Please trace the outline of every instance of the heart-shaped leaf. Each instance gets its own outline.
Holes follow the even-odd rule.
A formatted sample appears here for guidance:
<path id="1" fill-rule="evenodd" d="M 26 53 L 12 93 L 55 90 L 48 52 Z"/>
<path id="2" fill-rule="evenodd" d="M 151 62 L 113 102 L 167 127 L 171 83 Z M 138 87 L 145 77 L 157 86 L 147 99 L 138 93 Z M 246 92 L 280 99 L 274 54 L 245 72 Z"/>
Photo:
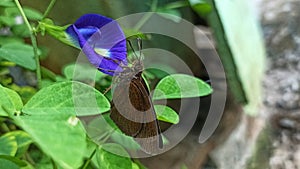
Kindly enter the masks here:
<path id="1" fill-rule="evenodd" d="M 163 99 L 178 99 L 183 98 L 198 97 L 205 96 L 211 93 L 212 93 L 212 88 L 206 83 L 200 79 L 189 75 L 183 74 L 174 74 L 167 76 L 161 80 L 159 82 L 155 88 L 154 94 L 153 97 L 154 100 Z"/>
<path id="2" fill-rule="evenodd" d="M 101 78 L 106 76 L 105 74 L 99 71 L 90 65 L 88 64 L 79 63 L 77 64 L 70 64 L 64 67 L 63 72 L 63 73 L 67 79 L 72 80 L 93 80 L 97 81 L 101 79 Z"/>
<path id="3" fill-rule="evenodd" d="M 8 116 L 7 112 L 8 113 L 12 113 L 12 114 L 17 111 L 22 110 L 20 109 L 24 106 L 23 105 L 22 101 L 19 95 L 14 91 L 8 88 L 4 87 L 0 85 L 0 116 Z"/>
<path id="4" fill-rule="evenodd" d="M 130 159 L 128 154 L 124 148 L 118 144 L 111 143 L 107 143 L 99 147 L 96 154 L 98 162 L 99 168 L 108 169 L 120 169 L 118 168 L 127 169 L 132 169 L 132 162 Z M 114 154 L 113 152 L 118 152 L 119 155 Z"/>
<path id="5" fill-rule="evenodd" d="M 0 47 L 0 58 L 2 58 L 15 63 L 23 67 L 31 70 L 35 70 L 36 68 L 36 67 L 33 50 L 32 46 L 26 44 L 20 43 L 7 43 L 9 44 L 5 44 Z"/>
<path id="6" fill-rule="evenodd" d="M 77 82 L 62 82 L 43 88 L 31 98 L 22 110 L 22 114 L 18 116 L 12 116 L 16 123 L 25 130 L 40 147 L 43 151 L 55 160 L 58 164 L 64 168 L 77 168 L 82 164 L 86 147 L 86 136 L 85 131 L 79 120 L 76 116 L 76 113 L 100 113 L 104 110 L 107 111 L 109 103 L 100 92 L 97 91 L 93 88 L 85 84 Z M 95 105 L 90 102 L 91 96 L 94 99 Z M 104 102 L 104 106 L 100 105 Z"/>
<path id="7" fill-rule="evenodd" d="M 157 119 L 161 121 L 169 122 L 170 123 L 177 124 L 179 121 L 179 117 L 175 110 L 174 110 L 171 108 L 167 106 L 161 105 L 154 105 L 155 111 L 157 115 Z"/>
<path id="8" fill-rule="evenodd" d="M 19 159 L 15 157 L 6 155 L 0 155 L 0 168 L 3 169 L 21 169 L 19 168 L 27 166 L 26 162 L 22 161 Z"/>
<path id="9" fill-rule="evenodd" d="M 15 137 L 15 139 L 17 143 L 17 151 L 15 156 L 17 157 L 21 157 L 27 150 L 30 144 L 33 142 L 31 138 L 26 132 L 20 130 L 18 131 L 13 131 L 6 134 L 7 136 L 11 136 Z"/>
<path id="10" fill-rule="evenodd" d="M 17 142 L 15 137 L 11 135 L 6 134 L 0 137 L 0 155 L 7 155 L 14 156 L 16 154 L 17 150 Z"/>

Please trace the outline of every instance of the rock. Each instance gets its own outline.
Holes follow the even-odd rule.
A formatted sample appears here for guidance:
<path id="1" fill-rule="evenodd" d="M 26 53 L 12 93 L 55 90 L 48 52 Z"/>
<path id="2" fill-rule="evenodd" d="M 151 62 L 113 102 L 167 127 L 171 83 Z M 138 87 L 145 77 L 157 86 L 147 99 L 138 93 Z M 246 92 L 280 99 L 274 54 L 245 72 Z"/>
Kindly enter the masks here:
<path id="1" fill-rule="evenodd" d="M 269 169 L 280 169 L 285 168 L 292 169 L 296 169 L 300 168 L 300 29 L 299 25 L 300 15 L 300 0 L 255 0 L 257 8 L 260 14 L 262 28 L 266 43 L 269 65 L 267 68 L 266 75 L 264 81 L 264 105 L 265 110 L 260 112 L 270 116 L 270 120 L 273 128 L 276 133 L 272 139 L 272 148 L 273 152 L 269 160 Z"/>
<path id="2" fill-rule="evenodd" d="M 291 129 L 295 128 L 296 126 L 296 122 L 292 120 L 287 118 L 284 118 L 279 120 L 279 125 L 284 128 Z"/>

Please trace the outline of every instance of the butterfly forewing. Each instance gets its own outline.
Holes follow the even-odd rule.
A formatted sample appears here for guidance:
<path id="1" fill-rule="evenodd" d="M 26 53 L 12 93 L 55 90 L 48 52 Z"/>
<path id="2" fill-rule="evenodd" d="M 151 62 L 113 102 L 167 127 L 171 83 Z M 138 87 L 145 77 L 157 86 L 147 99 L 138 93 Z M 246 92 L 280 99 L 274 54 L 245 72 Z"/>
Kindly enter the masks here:
<path id="1" fill-rule="evenodd" d="M 140 121 L 143 117 L 139 114 L 134 115 L 135 111 L 133 106 L 132 108 L 129 98 L 128 100 L 128 90 L 125 89 L 128 87 L 124 87 L 129 85 L 131 84 L 124 82 L 126 83 L 120 83 L 115 87 L 114 92 L 113 100 L 110 117 L 112 119 L 122 132 L 129 136 L 133 136 L 132 137 L 136 136 L 141 129 L 142 127 L 142 123 L 138 123 L 137 121 Z M 121 111 L 123 112 L 118 112 Z"/>
<path id="2" fill-rule="evenodd" d="M 160 130 L 152 102 L 146 85 L 142 77 L 140 72 L 134 76 L 131 80 L 127 81 L 122 79 L 117 85 L 114 90 L 114 95 L 113 99 L 114 103 L 111 110 L 111 119 L 115 122 L 122 132 L 123 132 L 127 135 L 134 137 L 135 139 L 140 145 L 143 151 L 151 154 L 157 152 L 159 148 L 162 148 L 162 141 L 160 133 Z"/>

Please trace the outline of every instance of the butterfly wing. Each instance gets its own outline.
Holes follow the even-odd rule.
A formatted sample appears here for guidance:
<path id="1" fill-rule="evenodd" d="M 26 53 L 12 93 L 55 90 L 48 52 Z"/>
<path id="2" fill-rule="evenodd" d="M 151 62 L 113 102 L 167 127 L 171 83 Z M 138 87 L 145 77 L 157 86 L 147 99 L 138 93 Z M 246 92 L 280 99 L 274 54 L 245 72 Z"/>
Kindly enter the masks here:
<path id="1" fill-rule="evenodd" d="M 141 147 L 144 152 L 152 154 L 159 151 L 157 150 L 162 147 L 162 139 L 160 133 L 160 129 L 156 118 L 156 114 L 146 85 L 140 73 L 129 82 L 122 82 L 118 84 L 115 88 L 114 93 L 114 102 L 118 104 L 117 106 L 113 104 L 110 115 L 111 119 L 115 122 L 122 132 L 123 132 L 127 135 L 134 137 Z M 129 99 L 125 96 L 129 95 Z"/>
<path id="2" fill-rule="evenodd" d="M 149 95 L 149 92 L 143 78 L 140 75 L 139 78 L 133 80 L 132 83 L 135 87 L 139 89 L 140 93 L 143 98 L 141 102 L 140 103 L 140 108 L 143 109 L 143 107 L 145 112 L 144 117 L 144 122 L 140 131 L 135 137 L 137 142 L 139 143 L 145 152 L 149 152 L 153 153 L 158 151 L 159 148 L 162 148 L 163 144 L 162 138 L 160 134 L 161 132 L 156 115 L 153 105 L 152 101 Z M 139 139 L 139 138 L 143 138 L 144 139 Z"/>

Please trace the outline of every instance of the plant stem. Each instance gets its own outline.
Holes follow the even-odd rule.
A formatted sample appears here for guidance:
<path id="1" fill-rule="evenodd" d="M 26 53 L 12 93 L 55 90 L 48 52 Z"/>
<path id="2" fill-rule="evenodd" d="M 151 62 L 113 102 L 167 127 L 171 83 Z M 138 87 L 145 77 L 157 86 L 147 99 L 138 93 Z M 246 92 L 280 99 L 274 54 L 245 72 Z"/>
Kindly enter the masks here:
<path id="1" fill-rule="evenodd" d="M 88 158 L 87 160 L 82 168 L 82 169 L 86 169 L 91 161 L 96 152 L 96 148 L 92 153 L 90 157 L 89 156 L 89 160 Z"/>
<path id="2" fill-rule="evenodd" d="M 53 169 L 57 169 L 58 167 L 56 165 L 54 160 L 52 159 L 51 158 L 51 162 L 53 166 Z"/>
<path id="3" fill-rule="evenodd" d="M 175 9 L 183 7 L 185 7 L 189 6 L 189 2 L 187 1 L 176 1 L 178 2 L 174 2 L 168 3 L 165 7 L 165 9 Z"/>
<path id="4" fill-rule="evenodd" d="M 43 15 L 43 18 L 41 19 L 45 19 L 53 7 L 56 1 L 57 0 L 51 0 L 51 1 Z"/>
<path id="5" fill-rule="evenodd" d="M 38 88 L 42 87 L 41 86 L 41 74 L 39 58 L 37 43 L 37 41 L 32 28 L 25 14 L 21 5 L 18 0 L 14 0 L 21 14 L 21 16 L 22 16 L 25 23 L 25 24 L 30 32 L 30 37 L 33 48 L 34 56 L 36 64 L 36 72 L 38 84 Z"/>
<path id="6" fill-rule="evenodd" d="M 154 11 L 155 13 L 157 6 L 157 0 L 153 0 L 151 5 L 151 9 L 149 10 L 152 12 L 147 12 L 141 19 L 134 27 L 134 31 L 135 30 L 139 31 L 144 24 L 150 19 L 153 14 Z"/>
<path id="7" fill-rule="evenodd" d="M 25 158 L 30 164 L 35 165 L 35 162 L 32 158 L 28 152 L 25 152 L 24 156 L 25 154 Z"/>
<path id="8" fill-rule="evenodd" d="M 134 31 L 135 30 L 139 31 L 144 24 L 146 23 L 153 14 L 152 12 L 147 12 L 141 19 L 134 27 Z"/>

